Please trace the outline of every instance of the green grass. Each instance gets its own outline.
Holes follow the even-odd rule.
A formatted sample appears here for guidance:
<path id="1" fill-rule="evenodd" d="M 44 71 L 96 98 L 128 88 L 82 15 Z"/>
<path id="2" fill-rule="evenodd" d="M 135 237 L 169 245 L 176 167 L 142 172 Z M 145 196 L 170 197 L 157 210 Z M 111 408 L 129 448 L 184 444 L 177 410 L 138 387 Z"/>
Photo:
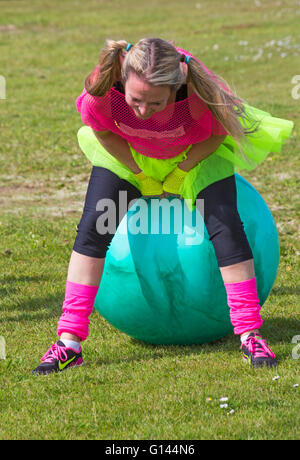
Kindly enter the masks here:
<path id="1" fill-rule="evenodd" d="M 0 177 L 1 183 L 0 254 L 0 334 L 5 337 L 7 359 L 0 361 L 0 439 L 299 439 L 299 387 L 299 360 L 293 358 L 292 338 L 300 334 L 299 311 L 299 101 L 291 97 L 293 75 L 299 74 L 299 7 L 297 1 L 262 1 L 258 2 L 209 0 L 193 1 L 131 1 L 103 1 L 14 0 L 1 2 L 0 33 L 0 74 L 6 77 L 6 100 L 0 100 Z M 211 344 L 188 347 L 168 347 L 147 345 L 134 340 L 112 327 L 95 311 L 92 316 L 90 337 L 84 347 L 85 367 L 61 374 L 39 378 L 31 376 L 31 371 L 56 337 L 55 332 L 63 298 L 68 263 L 83 203 L 90 167 L 77 144 L 76 133 L 81 123 L 74 104 L 83 87 L 84 79 L 97 62 L 98 53 L 106 37 L 118 39 L 124 38 L 133 43 L 143 36 L 155 36 L 175 40 L 178 45 L 194 53 L 210 68 L 224 77 L 240 96 L 253 105 L 295 122 L 294 134 L 280 154 L 271 154 L 259 168 L 243 175 L 259 190 L 272 211 L 278 227 L 281 247 L 280 267 L 274 287 L 263 309 L 264 324 L 262 330 L 279 359 L 278 370 L 252 370 L 241 362 L 238 337 L 230 336 Z M 220 409 L 220 397 L 228 397 L 228 409 Z"/>

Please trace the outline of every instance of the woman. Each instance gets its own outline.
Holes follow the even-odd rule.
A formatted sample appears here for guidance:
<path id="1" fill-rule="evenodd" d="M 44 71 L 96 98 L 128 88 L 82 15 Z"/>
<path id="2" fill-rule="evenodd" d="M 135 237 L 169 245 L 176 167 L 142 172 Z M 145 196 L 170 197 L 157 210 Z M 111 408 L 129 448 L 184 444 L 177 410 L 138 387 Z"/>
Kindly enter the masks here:
<path id="1" fill-rule="evenodd" d="M 203 64 L 189 53 L 164 40 L 147 37 L 133 46 L 125 41 L 108 41 L 100 54 L 99 64 L 86 80 L 84 92 L 77 100 L 77 108 L 85 125 L 78 133 L 80 147 L 94 165 L 87 192 L 84 210 L 71 256 L 62 315 L 58 323 L 59 341 L 51 347 L 43 357 L 42 362 L 33 372 L 43 374 L 82 364 L 81 342 L 88 337 L 89 318 L 101 278 L 107 249 L 114 232 L 104 234 L 97 231 L 97 220 L 104 211 L 97 211 L 97 203 L 102 199 L 112 199 L 119 207 L 119 191 L 126 191 L 127 203 L 142 196 L 163 196 L 167 193 L 180 195 L 193 210 L 197 198 L 204 199 L 204 221 L 214 248 L 226 290 L 231 319 L 235 334 L 240 335 L 242 354 L 253 366 L 276 366 L 276 357 L 258 331 L 262 324 L 252 253 L 237 209 L 234 170 L 239 169 L 252 169 L 264 159 L 270 151 L 278 152 L 291 131 L 293 124 L 286 120 L 279 119 L 248 105 L 232 93 L 225 82 L 206 68 Z"/>

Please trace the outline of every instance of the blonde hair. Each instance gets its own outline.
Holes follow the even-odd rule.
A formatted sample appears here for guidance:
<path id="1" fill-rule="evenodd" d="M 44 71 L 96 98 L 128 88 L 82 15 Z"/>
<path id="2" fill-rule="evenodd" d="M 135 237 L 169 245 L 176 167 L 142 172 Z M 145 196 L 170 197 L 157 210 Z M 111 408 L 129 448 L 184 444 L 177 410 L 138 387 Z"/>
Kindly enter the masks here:
<path id="1" fill-rule="evenodd" d="M 106 46 L 101 50 L 99 58 L 99 66 L 101 70 L 95 79 L 91 73 L 85 81 L 85 87 L 89 94 L 101 97 L 105 96 L 116 82 L 122 80 L 124 84 L 132 71 L 152 86 L 168 86 L 173 91 L 177 91 L 186 80 L 191 82 L 198 97 L 205 102 L 212 114 L 223 126 L 230 136 L 235 138 L 240 147 L 240 140 L 245 140 L 245 135 L 257 131 L 258 127 L 257 123 L 250 120 L 246 113 L 242 99 L 233 94 L 227 83 L 223 78 L 212 72 L 210 76 L 198 60 L 191 58 L 187 64 L 188 73 L 186 78 L 181 64 L 182 56 L 177 50 L 174 43 L 157 38 L 143 38 L 126 52 L 129 44 L 126 40 L 115 41 L 106 39 Z M 248 128 L 242 126 L 239 117 L 244 121 L 248 121 Z"/>

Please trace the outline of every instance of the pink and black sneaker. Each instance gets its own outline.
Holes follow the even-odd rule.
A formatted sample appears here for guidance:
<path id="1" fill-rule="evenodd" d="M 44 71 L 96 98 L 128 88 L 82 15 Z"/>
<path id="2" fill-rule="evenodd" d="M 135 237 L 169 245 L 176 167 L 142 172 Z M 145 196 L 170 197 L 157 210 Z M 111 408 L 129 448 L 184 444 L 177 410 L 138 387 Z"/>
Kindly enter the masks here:
<path id="1" fill-rule="evenodd" d="M 265 341 L 260 334 L 256 333 L 250 333 L 246 340 L 242 343 L 241 348 L 243 359 L 247 361 L 253 367 L 261 367 L 265 366 L 270 367 L 275 367 L 277 364 L 275 355 L 272 351 L 268 346 Z"/>
<path id="2" fill-rule="evenodd" d="M 67 348 L 62 341 L 58 341 L 51 347 L 41 359 L 42 363 L 38 367 L 31 372 L 34 374 L 48 374 L 54 372 L 61 372 L 72 367 L 82 365 L 83 363 L 81 348 L 78 352 L 72 348 Z"/>

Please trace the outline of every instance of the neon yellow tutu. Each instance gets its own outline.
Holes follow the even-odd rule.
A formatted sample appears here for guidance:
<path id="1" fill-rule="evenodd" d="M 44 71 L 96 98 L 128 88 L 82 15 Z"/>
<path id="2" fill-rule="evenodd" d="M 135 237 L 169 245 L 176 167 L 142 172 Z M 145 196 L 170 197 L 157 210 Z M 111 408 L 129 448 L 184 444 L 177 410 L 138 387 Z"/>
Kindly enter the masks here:
<path id="1" fill-rule="evenodd" d="M 270 114 L 254 107 L 244 104 L 247 113 L 252 119 L 260 122 L 258 130 L 254 133 L 246 136 L 247 142 L 241 143 L 243 153 L 232 136 L 227 136 L 223 142 L 214 153 L 194 167 L 187 175 L 180 189 L 180 194 L 186 201 L 187 206 L 191 210 L 195 209 L 195 200 L 200 191 L 216 181 L 224 179 L 241 170 L 252 170 L 264 160 L 270 152 L 280 153 L 284 143 L 290 135 L 294 125 L 292 121 L 274 117 Z M 93 166 L 98 166 L 108 169 L 116 174 L 122 179 L 126 180 L 139 189 L 139 184 L 133 172 L 105 150 L 95 136 L 92 129 L 86 125 L 78 130 L 78 141 L 80 147 Z M 140 154 L 130 147 L 133 157 L 139 168 L 143 170 L 144 174 L 163 182 L 167 175 L 181 162 L 186 158 L 190 146 L 178 156 L 170 159 L 154 159 Z"/>

